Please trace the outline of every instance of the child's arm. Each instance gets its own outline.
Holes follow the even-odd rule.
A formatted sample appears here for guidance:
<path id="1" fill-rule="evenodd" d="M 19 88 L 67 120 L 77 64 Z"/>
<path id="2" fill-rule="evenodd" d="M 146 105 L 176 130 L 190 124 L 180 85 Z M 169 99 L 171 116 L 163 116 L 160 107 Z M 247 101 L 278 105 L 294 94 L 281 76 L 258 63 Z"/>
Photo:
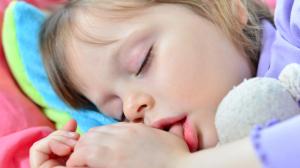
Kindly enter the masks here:
<path id="1" fill-rule="evenodd" d="M 200 151 L 189 155 L 178 162 L 178 168 L 195 168 L 199 167 L 204 168 L 228 168 L 226 167 L 235 168 L 258 168 L 263 167 L 259 159 L 256 154 L 252 144 L 249 138 L 246 138 L 232 143 L 209 149 Z"/>
<path id="2" fill-rule="evenodd" d="M 30 150 L 30 165 L 32 168 L 47 167 L 61 166 L 65 166 L 66 161 L 67 157 L 71 154 L 76 143 L 79 137 L 79 135 L 75 132 L 77 125 L 75 120 L 70 120 L 65 126 L 62 130 L 58 130 L 52 133 L 48 136 L 33 144 L 33 145 Z"/>
<path id="3" fill-rule="evenodd" d="M 72 167 L 82 166 L 118 168 L 120 167 L 125 168 L 139 167 L 148 168 L 156 167 L 177 168 L 236 168 L 250 168 L 269 167 L 281 167 L 298 168 L 300 164 L 299 155 L 300 157 L 300 134 L 298 133 L 300 129 L 300 115 L 291 119 L 263 129 L 253 130 L 251 138 L 246 138 L 232 143 L 209 149 L 190 154 L 187 147 L 181 139 L 167 132 L 147 127 L 141 124 L 125 123 L 120 123 L 108 126 L 94 128 L 80 138 L 80 142 L 76 144 L 76 149 L 66 164 Z"/>
<path id="4" fill-rule="evenodd" d="M 76 143 L 76 148 L 68 160 L 67 165 L 71 167 L 85 166 L 86 165 L 90 167 L 129 168 L 135 167 L 150 168 L 155 167 L 178 168 L 241 168 L 257 168 L 261 167 L 259 159 L 256 155 L 250 140 L 248 139 L 241 140 L 230 144 L 210 149 L 204 150 L 194 153 L 190 153 L 186 144 L 182 139 L 164 131 L 159 130 L 147 127 L 141 124 L 123 123 L 119 123 L 114 125 L 94 128 L 81 137 L 80 142 Z"/>
<path id="5" fill-rule="evenodd" d="M 214 168 L 228 167 L 235 168 L 235 167 L 240 168 L 240 167 L 247 168 L 270 167 L 279 167 L 298 168 L 300 164 L 299 155 L 300 157 L 300 135 L 298 130 L 300 130 L 300 114 L 298 116 L 274 125 L 261 129 L 254 129 L 252 133 L 251 142 L 249 138 L 238 141 L 222 146 L 207 150 L 200 151 L 189 156 L 180 161 L 179 167 L 190 168 L 194 168 L 198 167 L 205 168 L 205 167 Z"/>

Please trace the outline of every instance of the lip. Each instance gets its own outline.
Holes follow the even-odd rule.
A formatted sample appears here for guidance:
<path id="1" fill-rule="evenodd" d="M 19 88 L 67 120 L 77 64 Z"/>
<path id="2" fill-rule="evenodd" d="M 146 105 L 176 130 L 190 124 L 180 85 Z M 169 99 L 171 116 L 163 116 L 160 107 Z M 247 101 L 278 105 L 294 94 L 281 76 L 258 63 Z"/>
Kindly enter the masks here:
<path id="1" fill-rule="evenodd" d="M 185 141 L 189 148 L 190 152 L 194 152 L 198 150 L 199 148 L 199 141 L 197 132 L 190 119 L 184 114 L 174 117 L 164 118 L 157 121 L 152 124 L 152 127 L 159 129 L 163 129 L 163 130 L 171 128 L 177 124 L 180 124 L 183 129 L 183 140 Z"/>
<path id="2" fill-rule="evenodd" d="M 185 120 L 186 116 L 187 115 L 183 114 L 181 115 L 180 115 L 172 117 L 164 118 L 159 120 L 155 122 L 151 125 L 154 128 L 161 129 L 165 129 L 166 127 L 170 127 L 175 124 L 181 121 Z"/>

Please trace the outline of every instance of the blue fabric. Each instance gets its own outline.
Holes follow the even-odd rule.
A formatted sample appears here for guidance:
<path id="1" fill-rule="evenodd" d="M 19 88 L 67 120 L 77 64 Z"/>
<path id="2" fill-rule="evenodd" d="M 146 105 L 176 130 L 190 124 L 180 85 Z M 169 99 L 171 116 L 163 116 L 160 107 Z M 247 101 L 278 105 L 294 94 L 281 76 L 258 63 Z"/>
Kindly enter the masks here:
<path id="1" fill-rule="evenodd" d="M 17 2 L 15 9 L 15 16 L 17 39 L 21 57 L 23 63 L 25 67 L 25 70 L 31 83 L 38 91 L 42 96 L 47 104 L 49 108 L 55 109 L 69 113 L 78 123 L 78 125 L 83 132 L 86 132 L 89 128 L 113 123 L 116 121 L 109 117 L 103 115 L 96 111 L 86 110 L 76 110 L 71 108 L 60 99 L 51 86 L 49 81 L 43 64 L 41 55 L 39 49 L 39 33 L 42 25 L 46 18 L 45 14 L 44 14 L 38 9 L 24 2 Z"/>

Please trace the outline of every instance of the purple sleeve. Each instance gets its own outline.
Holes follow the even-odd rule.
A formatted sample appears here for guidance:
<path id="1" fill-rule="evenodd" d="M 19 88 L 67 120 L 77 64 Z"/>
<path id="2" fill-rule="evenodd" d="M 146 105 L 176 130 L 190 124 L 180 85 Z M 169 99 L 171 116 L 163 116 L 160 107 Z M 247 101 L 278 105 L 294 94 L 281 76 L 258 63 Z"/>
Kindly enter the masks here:
<path id="1" fill-rule="evenodd" d="M 267 128 L 257 127 L 253 130 L 251 138 L 254 146 L 259 157 L 263 164 L 264 168 L 300 168 L 300 132 L 299 134 L 300 126 L 300 115 L 284 122 L 276 124 L 272 124 L 265 126 Z"/>
<path id="2" fill-rule="evenodd" d="M 263 46 L 258 67 L 257 76 L 264 77 L 272 77 L 277 78 L 284 67 L 291 63 L 300 63 L 300 0 L 277 0 L 277 7 L 275 11 L 275 25 L 276 29 L 269 23 L 266 21 L 262 22 L 264 28 L 263 39 Z M 264 128 L 260 127 L 255 128 L 252 133 L 252 141 L 257 153 L 265 168 L 300 168 L 300 115 L 299 115 L 291 119 L 278 124 L 268 126 Z"/>

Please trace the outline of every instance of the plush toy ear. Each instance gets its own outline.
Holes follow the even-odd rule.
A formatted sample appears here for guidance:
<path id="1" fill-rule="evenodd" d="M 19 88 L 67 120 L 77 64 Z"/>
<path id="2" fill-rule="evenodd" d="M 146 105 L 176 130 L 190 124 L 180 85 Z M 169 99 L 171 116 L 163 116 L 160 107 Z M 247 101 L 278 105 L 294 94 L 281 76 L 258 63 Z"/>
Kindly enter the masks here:
<path id="1" fill-rule="evenodd" d="M 300 65 L 295 63 L 294 63 L 286 66 L 282 71 L 279 76 L 279 80 L 281 81 L 282 85 L 288 89 L 291 94 L 295 99 L 296 101 L 300 103 L 299 100 L 300 102 Z"/>

